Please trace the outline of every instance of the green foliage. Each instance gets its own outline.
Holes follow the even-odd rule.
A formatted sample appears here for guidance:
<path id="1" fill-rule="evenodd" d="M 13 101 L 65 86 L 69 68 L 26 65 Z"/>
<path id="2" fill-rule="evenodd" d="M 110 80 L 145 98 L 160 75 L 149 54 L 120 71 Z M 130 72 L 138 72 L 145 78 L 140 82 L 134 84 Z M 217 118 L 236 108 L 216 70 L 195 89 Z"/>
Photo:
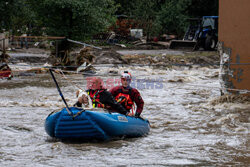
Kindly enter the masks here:
<path id="1" fill-rule="evenodd" d="M 77 40 L 81 40 L 90 39 L 95 34 L 106 31 L 114 23 L 116 19 L 115 15 L 119 15 L 124 14 L 138 22 L 138 28 L 143 28 L 147 37 L 158 35 L 164 33 L 173 33 L 181 35 L 184 31 L 186 27 L 186 18 L 193 17 L 200 17 L 206 15 L 218 15 L 218 0 L 137 0 L 130 1 L 128 0 L 0 0 L 0 23 L 1 29 L 11 30 L 15 35 L 19 35 L 23 33 L 28 33 L 32 35 L 40 35 L 44 34 L 52 36 L 65 36 Z"/>
<path id="2" fill-rule="evenodd" d="M 187 13 L 188 11 L 188 7 L 191 3 L 191 1 L 189 0 L 167 0 L 162 6 L 160 11 L 157 16 L 159 16 L 157 18 L 160 23 L 162 28 L 163 28 L 163 31 L 167 31 L 168 32 L 167 33 L 182 34 L 186 27 L 186 20 L 188 17 Z M 166 32 L 162 32 L 162 33 L 166 33 Z"/>
<path id="3" fill-rule="evenodd" d="M 116 11 L 116 15 L 124 15 L 131 16 L 131 7 L 133 7 L 133 1 L 127 0 L 115 0 L 115 4 L 117 5 L 117 9 L 119 10 Z"/>
<path id="4" fill-rule="evenodd" d="M 104 30 L 108 27 L 115 21 L 113 15 L 116 9 L 115 10 L 114 4 L 112 0 L 39 0 L 35 3 L 37 4 L 36 9 L 38 11 L 38 16 L 42 21 L 43 25 L 41 26 L 45 27 L 46 34 L 50 35 L 59 36 L 66 36 L 66 37 L 79 40 L 88 38 L 95 34 Z"/>
<path id="5" fill-rule="evenodd" d="M 179 36 L 183 36 L 185 29 L 186 31 L 187 22 L 187 18 L 200 18 L 203 16 L 217 16 L 218 14 L 218 0 L 169 0 L 165 0 L 163 4 L 160 11 L 157 15 L 157 19 L 162 28 L 162 33 L 173 33 L 178 35 Z"/>
<path id="6" fill-rule="evenodd" d="M 157 11 L 156 9 L 158 8 L 157 3 L 158 1 L 139 0 L 138 0 L 134 0 L 131 4 L 131 8 L 128 11 L 137 22 L 138 24 L 138 28 L 142 28 L 144 31 L 145 36 L 146 34 L 147 40 L 152 36 L 158 34 L 158 30 L 160 29 L 159 25 L 156 19 L 157 15 Z"/>
<path id="7" fill-rule="evenodd" d="M 148 36 L 153 35 L 165 33 L 172 33 L 177 35 L 182 36 L 186 28 L 187 24 L 187 18 L 194 17 L 199 17 L 213 15 L 218 15 L 218 0 L 158 0 L 151 1 L 145 0 L 134 0 L 132 1 L 116 0 L 116 3 L 120 5 L 119 9 L 118 14 L 125 14 L 130 16 L 134 18 L 140 22 L 140 27 L 141 25 Z"/>
<path id="8" fill-rule="evenodd" d="M 0 4 L 0 11 L 1 29 L 12 30 L 14 34 L 17 34 L 26 33 L 26 28 L 28 28 L 28 26 L 34 19 L 34 13 L 31 9 L 31 6 L 24 0 L 2 0 Z"/>
<path id="9" fill-rule="evenodd" d="M 54 36 L 65 36 L 71 38 L 80 40 L 88 38 L 97 33 L 105 30 L 115 21 L 114 14 L 116 10 L 113 0 L 35 0 L 1 0 L 0 7 L 0 21 L 1 29 L 12 30 L 13 34 L 19 35 L 23 33 L 30 33 L 33 35 L 39 35 L 44 34 Z"/>

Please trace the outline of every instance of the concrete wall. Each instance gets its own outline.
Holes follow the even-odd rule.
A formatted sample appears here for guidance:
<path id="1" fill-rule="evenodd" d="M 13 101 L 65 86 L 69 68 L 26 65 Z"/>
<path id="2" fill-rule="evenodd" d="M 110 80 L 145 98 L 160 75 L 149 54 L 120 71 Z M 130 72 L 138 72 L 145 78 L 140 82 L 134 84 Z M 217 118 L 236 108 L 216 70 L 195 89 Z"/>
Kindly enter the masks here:
<path id="1" fill-rule="evenodd" d="M 221 57 L 221 81 L 222 87 L 226 88 L 239 89 L 245 89 L 250 91 L 250 0 L 219 0 L 219 49 Z M 243 92 L 237 92 L 240 93 L 245 93 Z"/>

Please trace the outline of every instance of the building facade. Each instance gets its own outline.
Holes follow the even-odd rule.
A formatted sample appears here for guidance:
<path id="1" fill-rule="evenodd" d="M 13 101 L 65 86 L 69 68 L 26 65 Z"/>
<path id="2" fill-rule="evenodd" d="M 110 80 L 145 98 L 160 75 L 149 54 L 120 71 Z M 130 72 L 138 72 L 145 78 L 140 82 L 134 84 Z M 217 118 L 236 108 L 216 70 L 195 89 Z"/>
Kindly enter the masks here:
<path id="1" fill-rule="evenodd" d="M 223 93 L 229 92 L 234 93 L 246 93 L 250 95 L 250 0 L 219 0 L 219 43 L 218 48 L 220 52 L 221 59 L 220 72 L 220 79 Z"/>

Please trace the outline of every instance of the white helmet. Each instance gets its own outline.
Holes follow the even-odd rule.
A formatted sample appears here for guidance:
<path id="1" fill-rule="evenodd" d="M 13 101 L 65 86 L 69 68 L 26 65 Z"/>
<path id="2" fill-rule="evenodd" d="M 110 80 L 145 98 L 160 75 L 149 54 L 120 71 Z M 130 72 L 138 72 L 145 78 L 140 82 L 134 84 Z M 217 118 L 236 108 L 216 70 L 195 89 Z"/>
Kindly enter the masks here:
<path id="1" fill-rule="evenodd" d="M 126 78 L 124 79 L 131 80 L 132 79 L 132 75 L 127 71 L 123 71 L 125 72 L 121 74 L 121 78 Z"/>

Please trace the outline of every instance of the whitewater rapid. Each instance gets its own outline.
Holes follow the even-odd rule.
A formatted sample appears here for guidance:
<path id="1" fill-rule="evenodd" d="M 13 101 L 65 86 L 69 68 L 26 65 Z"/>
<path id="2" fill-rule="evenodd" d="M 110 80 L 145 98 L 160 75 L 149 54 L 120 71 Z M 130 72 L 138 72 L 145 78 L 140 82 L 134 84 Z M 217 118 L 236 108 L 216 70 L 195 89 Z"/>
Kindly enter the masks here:
<path id="1" fill-rule="evenodd" d="M 138 88 L 145 102 L 142 116 L 150 120 L 151 130 L 149 135 L 141 138 L 116 140 L 98 143 L 94 142 L 82 143 L 66 143 L 50 138 L 44 130 L 44 122 L 48 114 L 55 110 L 59 110 L 65 106 L 58 93 L 54 83 L 49 73 L 35 74 L 31 76 L 18 76 L 8 80 L 0 80 L 0 132 L 1 136 L 0 145 L 0 166 L 102 166 L 172 166 L 176 165 L 185 166 L 246 166 L 249 162 L 249 128 L 249 110 L 248 105 L 224 103 L 213 104 L 213 100 L 220 97 L 220 86 L 218 78 L 219 68 L 196 67 L 194 68 L 180 67 L 172 69 L 166 68 L 158 68 L 147 66 L 120 66 L 116 67 L 108 66 L 96 66 L 99 75 L 109 87 L 111 81 L 119 80 L 119 73 L 124 70 L 130 71 L 134 77 L 133 86 Z M 78 89 L 77 86 L 86 89 L 88 77 L 80 74 L 66 75 L 67 79 L 56 73 L 57 79 L 66 100 L 71 107 L 76 101 L 75 93 Z M 15 68 L 20 70 L 22 66 Z"/>

